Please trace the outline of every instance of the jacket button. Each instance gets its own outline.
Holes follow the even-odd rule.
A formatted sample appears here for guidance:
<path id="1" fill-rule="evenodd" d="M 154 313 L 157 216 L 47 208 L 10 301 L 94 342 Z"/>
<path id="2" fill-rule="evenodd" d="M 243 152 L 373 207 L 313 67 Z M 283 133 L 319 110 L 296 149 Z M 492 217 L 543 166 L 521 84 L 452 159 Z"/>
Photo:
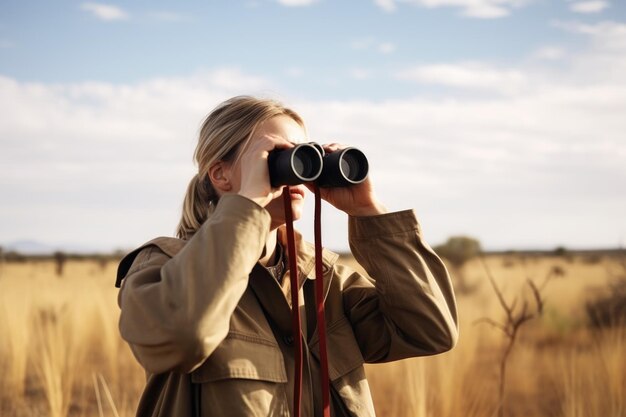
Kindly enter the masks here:
<path id="1" fill-rule="evenodd" d="M 294 341 L 294 339 L 292 335 L 285 335 L 283 338 L 284 343 L 287 345 L 292 345 Z"/>

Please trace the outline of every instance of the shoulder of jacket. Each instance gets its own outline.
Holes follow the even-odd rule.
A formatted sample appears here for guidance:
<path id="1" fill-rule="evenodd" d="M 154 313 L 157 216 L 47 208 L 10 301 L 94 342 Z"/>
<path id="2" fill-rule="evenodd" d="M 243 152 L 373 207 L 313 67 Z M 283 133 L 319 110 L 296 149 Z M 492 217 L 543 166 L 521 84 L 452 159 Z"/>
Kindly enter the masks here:
<path id="1" fill-rule="evenodd" d="M 126 277 L 138 255 L 146 249 L 152 250 L 157 248 L 166 255 L 171 258 L 177 254 L 188 241 L 171 237 L 158 237 L 147 242 L 125 255 L 121 260 L 118 267 L 115 286 L 119 288 L 123 279 Z"/>

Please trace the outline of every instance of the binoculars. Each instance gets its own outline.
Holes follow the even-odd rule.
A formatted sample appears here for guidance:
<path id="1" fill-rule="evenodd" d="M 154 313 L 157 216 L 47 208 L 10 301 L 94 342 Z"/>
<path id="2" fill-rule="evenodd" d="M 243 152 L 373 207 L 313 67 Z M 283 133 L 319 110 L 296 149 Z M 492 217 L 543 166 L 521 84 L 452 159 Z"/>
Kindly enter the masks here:
<path id="1" fill-rule="evenodd" d="M 278 187 L 284 185 L 295 185 L 307 182 L 314 182 L 321 187 L 342 187 L 363 182 L 367 176 L 369 168 L 367 159 L 363 152 L 355 148 L 350 147 L 326 154 L 321 145 L 312 142 L 299 144 L 290 149 L 276 149 L 270 152 L 268 158 L 270 181 L 272 187 Z"/>

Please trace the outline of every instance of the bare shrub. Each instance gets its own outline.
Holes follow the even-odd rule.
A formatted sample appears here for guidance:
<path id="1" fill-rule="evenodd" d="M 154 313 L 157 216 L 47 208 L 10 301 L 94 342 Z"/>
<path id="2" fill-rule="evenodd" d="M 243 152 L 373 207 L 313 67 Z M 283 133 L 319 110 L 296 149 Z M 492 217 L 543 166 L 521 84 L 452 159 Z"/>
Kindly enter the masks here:
<path id="1" fill-rule="evenodd" d="M 505 313 L 505 321 L 501 323 L 489 318 L 480 318 L 476 323 L 483 322 L 489 324 L 502 332 L 505 336 L 506 341 L 504 350 L 500 360 L 499 387 L 498 416 L 505 417 L 505 392 L 507 363 L 520 331 L 521 327 L 526 323 L 542 315 L 545 301 L 541 293 L 552 277 L 565 275 L 563 269 L 557 266 L 553 267 L 545 278 L 542 284 L 538 286 L 529 278 L 525 280 L 535 305 L 531 306 L 527 299 L 523 299 L 521 307 L 517 308 L 518 299 L 517 295 L 509 304 L 505 299 L 484 259 L 481 256 L 481 260 L 486 272 L 490 283 L 497 297 L 499 303 Z"/>
<path id="2" fill-rule="evenodd" d="M 610 277 L 610 281 L 607 287 L 597 290 L 598 295 L 591 300 L 586 302 L 585 308 L 587 317 L 592 327 L 599 328 L 626 325 L 626 253 L 621 258 L 619 264 L 619 269 L 617 272 L 609 271 Z"/>

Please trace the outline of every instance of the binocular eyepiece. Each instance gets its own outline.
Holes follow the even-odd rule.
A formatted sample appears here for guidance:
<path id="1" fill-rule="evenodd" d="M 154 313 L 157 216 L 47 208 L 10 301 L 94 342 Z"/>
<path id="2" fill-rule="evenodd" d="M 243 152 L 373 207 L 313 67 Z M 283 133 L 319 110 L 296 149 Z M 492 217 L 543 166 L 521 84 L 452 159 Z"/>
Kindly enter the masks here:
<path id="1" fill-rule="evenodd" d="M 273 187 L 285 185 L 294 185 L 309 182 L 316 182 L 319 187 L 342 187 L 363 182 L 367 176 L 369 168 L 365 154 L 356 148 L 350 147 L 326 154 L 322 146 L 316 143 L 303 143 L 288 149 L 276 149 L 269 153 L 268 160 L 270 182 Z"/>

